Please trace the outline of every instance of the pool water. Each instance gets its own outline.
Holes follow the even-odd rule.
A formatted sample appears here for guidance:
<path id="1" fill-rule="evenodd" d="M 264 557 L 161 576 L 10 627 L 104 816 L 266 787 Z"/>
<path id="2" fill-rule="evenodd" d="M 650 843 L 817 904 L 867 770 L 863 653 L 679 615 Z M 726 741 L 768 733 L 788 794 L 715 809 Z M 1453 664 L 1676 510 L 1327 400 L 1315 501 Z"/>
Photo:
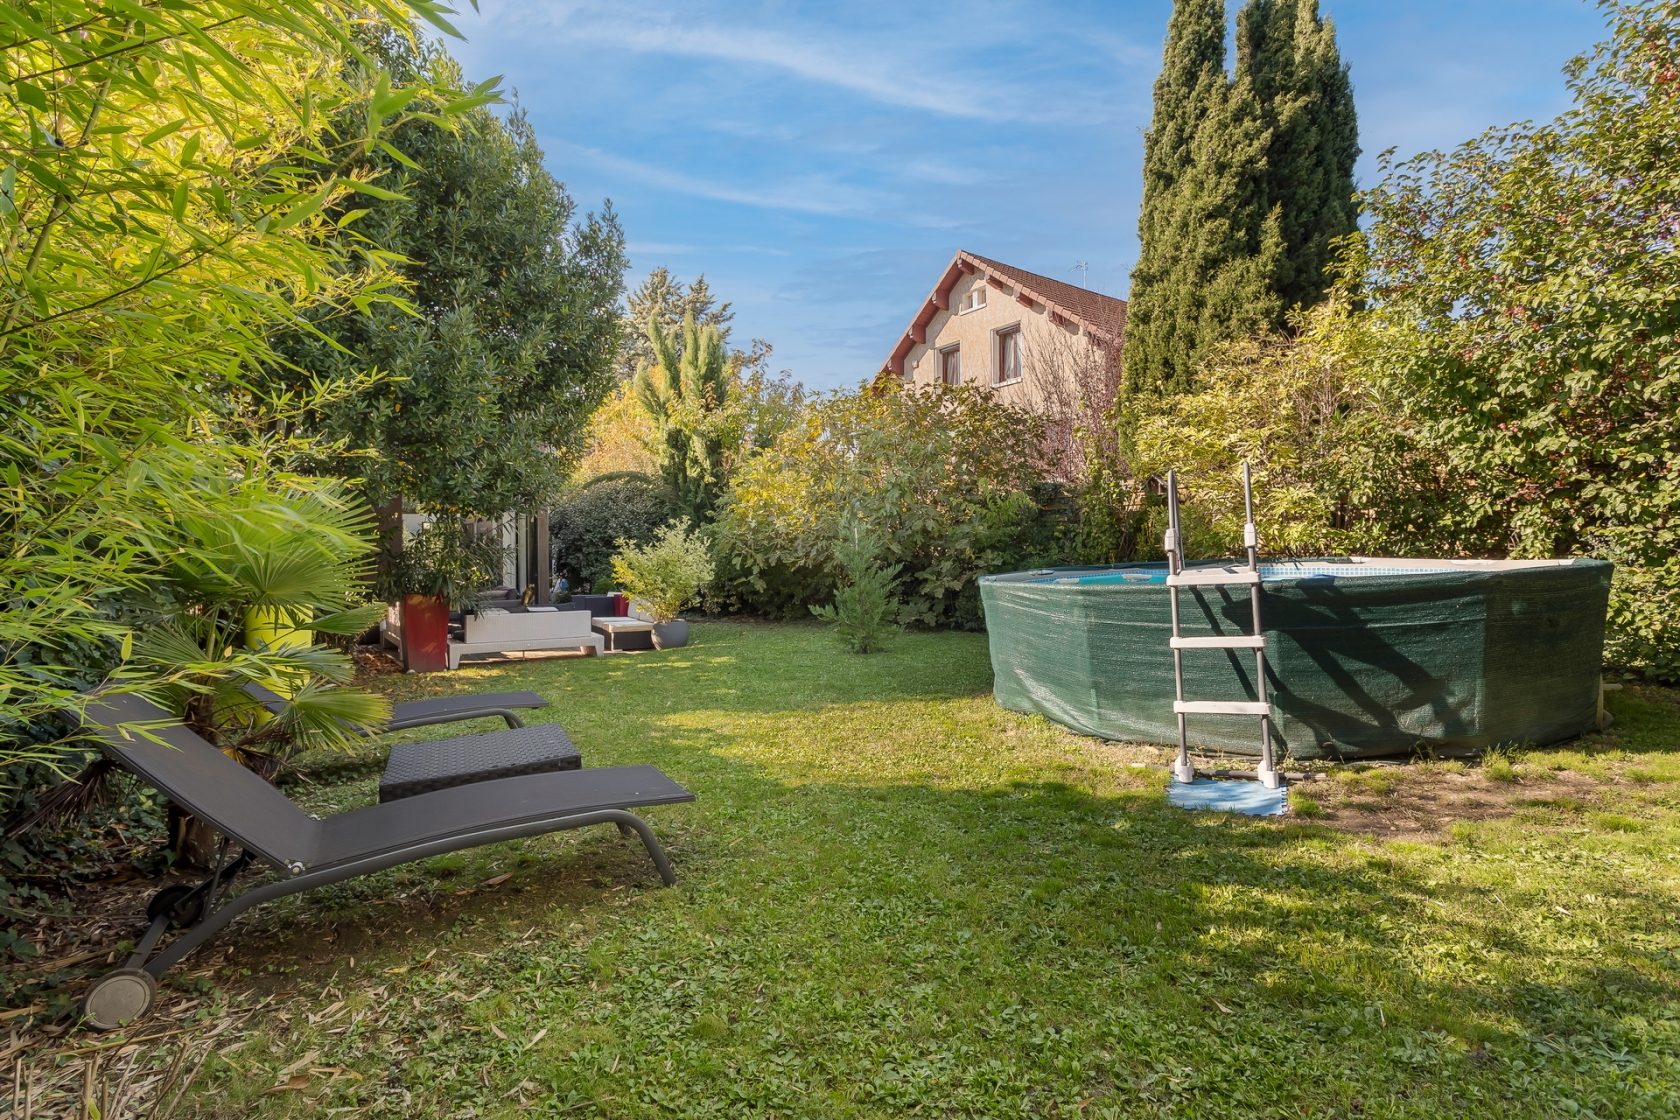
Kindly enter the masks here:
<path id="1" fill-rule="evenodd" d="M 1259 565 L 1263 582 L 1298 579 L 1333 581 L 1339 578 L 1439 574 L 1440 567 L 1407 567 L 1369 564 L 1353 562 L 1343 563 L 1320 561 L 1270 561 Z M 1133 566 L 1087 573 L 1046 575 L 1030 582 L 1063 586 L 1165 585 L 1168 570 L 1164 564 Z M 1190 565 L 1190 569 L 1220 565 Z"/>

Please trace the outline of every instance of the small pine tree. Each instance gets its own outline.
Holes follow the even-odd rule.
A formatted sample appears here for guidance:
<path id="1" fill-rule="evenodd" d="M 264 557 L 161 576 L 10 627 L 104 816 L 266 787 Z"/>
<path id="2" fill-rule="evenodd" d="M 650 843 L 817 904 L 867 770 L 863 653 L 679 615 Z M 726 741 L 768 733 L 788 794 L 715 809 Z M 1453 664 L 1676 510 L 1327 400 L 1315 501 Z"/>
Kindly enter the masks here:
<path id="1" fill-rule="evenodd" d="M 668 268 L 661 266 L 653 269 L 639 286 L 626 296 L 627 310 L 623 316 L 621 335 L 615 366 L 620 382 L 632 380 L 640 367 L 657 360 L 647 333 L 647 323 L 655 320 L 667 332 L 677 331 L 690 314 L 701 326 L 717 328 L 724 346 L 728 344 L 733 316 L 731 302 L 719 303 L 703 274 L 687 285 L 672 275 Z"/>
<path id="2" fill-rule="evenodd" d="M 831 625 L 849 651 L 863 655 L 882 650 L 887 633 L 896 628 L 901 609 L 897 594 L 897 580 L 902 565 L 883 566 L 880 561 L 884 548 L 880 533 L 852 519 L 841 533 L 835 549 L 841 577 L 835 589 L 833 605 L 812 606 L 812 613 Z"/>

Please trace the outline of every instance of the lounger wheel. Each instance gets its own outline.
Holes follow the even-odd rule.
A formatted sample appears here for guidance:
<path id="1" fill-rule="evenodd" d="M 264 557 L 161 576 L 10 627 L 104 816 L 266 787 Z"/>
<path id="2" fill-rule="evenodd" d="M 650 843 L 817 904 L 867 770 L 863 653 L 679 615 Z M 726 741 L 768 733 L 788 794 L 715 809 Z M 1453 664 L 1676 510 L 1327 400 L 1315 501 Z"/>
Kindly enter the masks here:
<path id="1" fill-rule="evenodd" d="M 157 994 L 157 980 L 149 973 L 139 968 L 121 968 L 107 974 L 95 982 L 82 1000 L 82 1011 L 86 1024 L 100 1031 L 117 1029 L 142 1017 L 151 1009 Z"/>
<path id="2" fill-rule="evenodd" d="M 148 903 L 146 911 L 148 922 L 167 915 L 170 928 L 180 929 L 197 923 L 204 916 L 207 894 L 194 885 L 176 884 L 159 889 Z"/>

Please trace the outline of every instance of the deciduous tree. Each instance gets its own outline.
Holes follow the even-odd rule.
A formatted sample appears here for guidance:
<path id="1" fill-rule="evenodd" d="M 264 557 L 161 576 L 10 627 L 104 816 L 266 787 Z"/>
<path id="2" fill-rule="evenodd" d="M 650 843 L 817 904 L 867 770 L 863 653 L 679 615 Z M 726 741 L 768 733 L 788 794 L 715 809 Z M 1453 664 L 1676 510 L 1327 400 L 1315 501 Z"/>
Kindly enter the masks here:
<path id="1" fill-rule="evenodd" d="M 291 377 L 346 381 L 372 367 L 388 375 L 344 405 L 316 414 L 316 429 L 360 455 L 332 466 L 363 481 L 370 501 L 381 506 L 397 499 L 429 508 L 493 515 L 535 508 L 554 494 L 581 450 L 587 421 L 611 387 L 624 263 L 622 234 L 610 207 L 574 221 L 576 204 L 546 168 L 528 121 L 518 108 L 503 117 L 471 104 L 452 118 L 416 113 L 368 154 L 365 173 L 381 184 L 378 196 L 354 201 L 364 257 L 390 261 L 410 306 L 367 305 L 354 314 L 323 315 L 287 343 Z M 449 90 L 461 87 L 460 70 L 439 45 L 415 46 L 401 37 L 382 35 L 372 45 L 379 64 L 398 76 Z M 422 99 L 416 106 L 434 113 L 445 103 Z M 350 218 L 350 203 L 333 208 L 335 220 Z"/>
<path id="2" fill-rule="evenodd" d="M 1680 210 L 1680 1 L 1607 4 L 1612 37 L 1566 70 L 1575 105 L 1553 122 L 1494 129 L 1448 154 L 1433 153 L 1390 167 L 1369 197 L 1369 259 L 1354 264 L 1367 275 L 1377 371 L 1391 388 L 1400 426 L 1420 445 L 1441 457 L 1455 497 L 1437 510 L 1439 523 L 1463 549 L 1534 557 L 1597 554 L 1621 563 L 1612 594 L 1612 656 L 1619 661 L 1680 678 L 1680 356 Z"/>

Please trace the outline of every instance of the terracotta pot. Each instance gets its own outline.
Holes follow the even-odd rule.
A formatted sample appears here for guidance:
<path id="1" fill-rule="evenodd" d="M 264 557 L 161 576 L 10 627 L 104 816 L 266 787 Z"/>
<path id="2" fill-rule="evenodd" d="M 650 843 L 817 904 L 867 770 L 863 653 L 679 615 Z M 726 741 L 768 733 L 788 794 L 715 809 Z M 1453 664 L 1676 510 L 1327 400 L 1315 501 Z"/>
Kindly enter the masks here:
<path id="1" fill-rule="evenodd" d="M 655 648 L 661 650 L 680 648 L 689 643 L 689 623 L 681 618 L 668 622 L 654 624 L 652 630 L 652 640 Z"/>
<path id="2" fill-rule="evenodd" d="M 405 595 L 402 601 L 402 652 L 407 669 L 412 672 L 429 672 L 442 671 L 448 668 L 447 646 L 449 613 L 445 596 Z"/>

